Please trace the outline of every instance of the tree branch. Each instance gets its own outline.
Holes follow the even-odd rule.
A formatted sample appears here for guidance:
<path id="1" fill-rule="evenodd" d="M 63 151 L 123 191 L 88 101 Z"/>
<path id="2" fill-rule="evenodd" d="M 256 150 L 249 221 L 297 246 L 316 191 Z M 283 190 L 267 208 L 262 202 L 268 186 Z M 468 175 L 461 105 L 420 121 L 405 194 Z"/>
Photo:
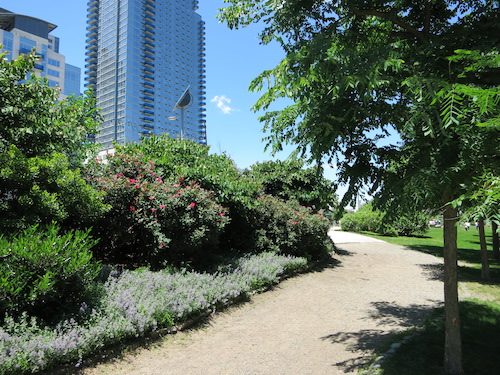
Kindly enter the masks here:
<path id="1" fill-rule="evenodd" d="M 429 34 L 430 30 L 430 26 L 431 8 L 431 4 L 430 2 L 426 2 L 425 7 L 424 24 L 424 28 L 423 32 L 425 35 L 426 36 Z"/>
<path id="2" fill-rule="evenodd" d="M 406 30 L 415 37 L 420 40 L 425 40 L 425 36 L 420 32 L 411 26 L 399 19 L 390 15 L 387 13 L 379 11 L 372 9 L 365 9 L 363 10 L 356 11 L 353 13 L 357 16 L 374 16 L 384 18 L 390 21 Z"/>

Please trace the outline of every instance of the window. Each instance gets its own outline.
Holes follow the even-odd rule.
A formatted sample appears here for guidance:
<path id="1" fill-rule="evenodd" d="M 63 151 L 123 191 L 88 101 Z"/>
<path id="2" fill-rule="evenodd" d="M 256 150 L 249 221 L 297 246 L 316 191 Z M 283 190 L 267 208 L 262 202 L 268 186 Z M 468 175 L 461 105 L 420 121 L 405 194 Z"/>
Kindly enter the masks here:
<path id="1" fill-rule="evenodd" d="M 60 61 L 50 58 L 48 58 L 48 64 L 49 64 L 56 67 L 60 67 Z"/>
<path id="2" fill-rule="evenodd" d="M 59 77 L 59 71 L 54 70 L 49 68 L 47 71 L 47 74 L 54 77 Z"/>

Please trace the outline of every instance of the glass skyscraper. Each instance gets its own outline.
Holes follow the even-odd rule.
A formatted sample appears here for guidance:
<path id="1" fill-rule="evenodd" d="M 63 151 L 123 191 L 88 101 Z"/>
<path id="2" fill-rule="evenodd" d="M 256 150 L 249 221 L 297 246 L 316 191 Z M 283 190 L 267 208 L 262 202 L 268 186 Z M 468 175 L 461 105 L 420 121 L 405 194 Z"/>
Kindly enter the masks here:
<path id="1" fill-rule="evenodd" d="M 110 148 L 114 142 L 121 143 L 138 141 L 143 136 L 166 133 L 173 137 L 181 137 L 206 144 L 205 109 L 205 27 L 200 15 L 196 13 L 198 0 L 89 0 L 88 4 L 86 52 L 86 87 L 94 90 L 103 121 L 100 131 L 95 140 L 105 148 Z"/>
<path id="2" fill-rule="evenodd" d="M 68 96 L 73 95 L 77 96 L 80 95 L 80 84 L 81 68 L 65 63 L 65 56 L 59 53 L 59 38 L 51 34 L 51 33 L 57 26 L 49 22 L 31 16 L 14 13 L 0 7 L 0 42 L 3 46 L 0 50 L 0 52 L 7 52 L 6 59 L 16 59 L 19 55 L 29 54 L 34 48 L 38 57 L 33 70 L 36 76 L 41 77 L 45 77 L 51 87 L 58 87 L 60 91 L 59 99 L 63 99 Z"/>

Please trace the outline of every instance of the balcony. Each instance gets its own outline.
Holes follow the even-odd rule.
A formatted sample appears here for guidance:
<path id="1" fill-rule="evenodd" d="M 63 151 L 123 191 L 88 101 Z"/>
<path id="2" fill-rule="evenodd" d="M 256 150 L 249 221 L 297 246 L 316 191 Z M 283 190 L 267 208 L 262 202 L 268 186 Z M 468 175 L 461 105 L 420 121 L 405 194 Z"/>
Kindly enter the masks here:
<path id="1" fill-rule="evenodd" d="M 147 15 L 144 18 L 144 19 L 147 25 L 149 23 L 154 24 L 155 20 L 155 18 Z"/>
<path id="2" fill-rule="evenodd" d="M 95 23 L 86 27 L 86 30 L 89 31 L 97 30 L 98 26 L 97 27 L 97 23 Z"/>
<path id="3" fill-rule="evenodd" d="M 145 42 L 144 44 L 143 42 L 143 47 L 144 47 L 148 48 L 153 49 L 155 48 L 154 44 L 153 44 L 149 42 Z"/>
<path id="4" fill-rule="evenodd" d="M 145 102 L 149 103 L 153 103 L 154 101 L 154 97 L 148 96 L 144 96 L 140 98 Z"/>
<path id="5" fill-rule="evenodd" d="M 146 124 L 141 124 L 141 128 L 142 126 L 143 128 L 148 130 L 152 130 L 154 129 L 154 125 L 153 125 L 149 123 L 144 123 Z"/>
<path id="6" fill-rule="evenodd" d="M 142 107 L 149 109 L 154 109 L 154 105 L 149 103 L 142 103 L 142 105 L 141 103 Z"/>
<path id="7" fill-rule="evenodd" d="M 145 122 L 147 123 L 151 123 L 154 122 L 154 118 L 143 116 L 145 117 L 141 117 L 140 119 Z"/>
<path id="8" fill-rule="evenodd" d="M 154 62 L 155 61 L 154 56 L 146 55 L 148 54 L 143 54 L 142 57 L 145 61 L 152 62 Z"/>
<path id="9" fill-rule="evenodd" d="M 95 56 L 90 56 L 92 57 L 87 57 L 85 60 L 85 62 L 92 63 L 97 63 L 97 57 Z"/>
<path id="10" fill-rule="evenodd" d="M 154 81 L 154 77 L 149 75 L 144 74 L 143 73 L 142 78 L 145 80 L 149 82 L 150 82 Z"/>
<path id="11" fill-rule="evenodd" d="M 95 31 L 88 32 L 86 35 L 86 37 L 90 38 L 97 37 L 98 33 L 97 34 L 97 30 L 93 30 Z"/>
<path id="12" fill-rule="evenodd" d="M 155 112 L 154 114 L 154 111 L 146 109 L 144 109 L 143 111 L 142 109 L 142 114 L 146 116 L 154 116 Z"/>
<path id="13" fill-rule="evenodd" d="M 154 91 L 149 89 L 143 89 L 142 91 L 145 95 L 149 95 L 154 96 Z"/>
<path id="14" fill-rule="evenodd" d="M 149 68 L 144 68 L 141 70 L 145 73 L 154 74 L 154 70 Z"/>

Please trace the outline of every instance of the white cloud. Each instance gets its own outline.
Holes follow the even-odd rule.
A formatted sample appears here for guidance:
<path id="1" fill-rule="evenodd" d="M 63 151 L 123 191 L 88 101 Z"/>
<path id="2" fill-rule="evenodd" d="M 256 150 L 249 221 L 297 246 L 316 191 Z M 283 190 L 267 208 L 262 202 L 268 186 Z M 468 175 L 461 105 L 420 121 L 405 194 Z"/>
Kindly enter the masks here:
<path id="1" fill-rule="evenodd" d="M 210 101 L 216 103 L 216 105 L 224 114 L 228 114 L 234 111 L 235 111 L 235 109 L 228 105 L 231 103 L 231 99 L 228 98 L 223 95 L 218 95 L 216 96 Z"/>

